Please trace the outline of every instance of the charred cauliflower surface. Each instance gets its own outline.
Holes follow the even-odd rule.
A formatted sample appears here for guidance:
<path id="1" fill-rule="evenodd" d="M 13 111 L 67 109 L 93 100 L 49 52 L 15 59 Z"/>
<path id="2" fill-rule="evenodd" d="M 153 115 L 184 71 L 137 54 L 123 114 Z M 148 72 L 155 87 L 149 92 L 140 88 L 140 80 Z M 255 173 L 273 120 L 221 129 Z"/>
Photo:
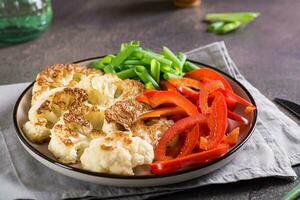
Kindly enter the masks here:
<path id="1" fill-rule="evenodd" d="M 71 164 L 80 162 L 83 169 L 98 172 L 113 173 L 117 174 L 134 175 L 133 168 L 139 165 L 147 164 L 152 162 L 154 158 L 153 147 L 165 130 L 171 126 L 174 122 L 163 118 L 152 120 L 146 123 L 137 119 L 139 115 L 152 109 L 147 105 L 136 101 L 135 97 L 144 91 L 144 85 L 137 81 L 128 79 L 124 80 L 119 79 L 116 75 L 110 74 L 102 75 L 101 71 L 74 64 L 57 64 L 48 67 L 37 75 L 36 81 L 33 87 L 32 96 L 31 107 L 28 113 L 28 120 L 23 126 L 24 132 L 28 139 L 36 143 L 42 143 L 49 140 L 48 147 L 49 151 L 62 163 Z"/>
<path id="2" fill-rule="evenodd" d="M 105 119 L 109 122 L 114 122 L 118 123 L 122 125 L 127 129 L 136 121 L 138 116 L 145 112 L 149 111 L 150 109 L 151 108 L 147 105 L 139 102 L 133 99 L 134 100 L 125 100 L 116 102 L 116 103 L 107 109 L 105 111 Z"/>
<path id="3" fill-rule="evenodd" d="M 49 66 L 36 76 L 36 81 L 33 87 L 32 98 L 32 103 L 33 105 L 36 101 L 43 93 L 48 91 L 54 88 L 61 87 L 76 87 L 81 80 L 82 79 L 87 76 L 91 74 L 97 74 L 101 75 L 103 73 L 100 71 L 95 69 L 89 68 L 75 64 L 54 64 L 56 65 Z"/>

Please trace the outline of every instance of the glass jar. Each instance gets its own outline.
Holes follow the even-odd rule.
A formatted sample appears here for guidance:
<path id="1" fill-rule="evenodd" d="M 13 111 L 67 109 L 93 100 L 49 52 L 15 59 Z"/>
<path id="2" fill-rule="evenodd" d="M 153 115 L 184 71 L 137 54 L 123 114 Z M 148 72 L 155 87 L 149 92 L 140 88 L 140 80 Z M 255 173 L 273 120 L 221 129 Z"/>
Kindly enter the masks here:
<path id="1" fill-rule="evenodd" d="M 48 29 L 52 19 L 52 11 L 51 0 L 0 0 L 0 42 L 20 42 L 30 40 L 35 38 Z"/>

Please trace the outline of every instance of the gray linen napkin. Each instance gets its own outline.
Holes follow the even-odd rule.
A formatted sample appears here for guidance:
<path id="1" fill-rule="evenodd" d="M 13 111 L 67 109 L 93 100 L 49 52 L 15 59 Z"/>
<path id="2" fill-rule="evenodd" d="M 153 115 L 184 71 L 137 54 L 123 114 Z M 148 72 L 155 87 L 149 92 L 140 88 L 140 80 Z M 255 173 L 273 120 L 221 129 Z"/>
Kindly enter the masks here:
<path id="1" fill-rule="evenodd" d="M 296 137 L 300 134 L 300 127 L 283 113 L 244 78 L 240 73 L 230 57 L 223 42 L 217 42 L 188 52 L 189 58 L 218 67 L 222 70 L 230 74 L 244 84 L 254 97 L 258 105 L 259 114 L 257 126 L 252 138 L 248 142 L 238 156 L 230 163 L 224 167 L 212 173 L 196 179 L 172 185 L 156 187 L 140 188 L 125 188 L 104 186 L 76 180 L 59 174 L 47 168 L 34 159 L 26 152 L 18 141 L 12 122 L 12 109 L 16 99 L 28 83 L 0 86 L 0 129 L 0 153 L 1 157 L 0 168 L 0 199 L 28 198 L 43 199 L 58 199 L 72 197 L 95 196 L 100 198 L 137 199 L 143 199 L 155 196 L 198 187 L 211 184 L 219 184 L 270 176 L 290 178 L 295 178 L 296 175 L 291 166 L 300 163 L 300 137 Z"/>

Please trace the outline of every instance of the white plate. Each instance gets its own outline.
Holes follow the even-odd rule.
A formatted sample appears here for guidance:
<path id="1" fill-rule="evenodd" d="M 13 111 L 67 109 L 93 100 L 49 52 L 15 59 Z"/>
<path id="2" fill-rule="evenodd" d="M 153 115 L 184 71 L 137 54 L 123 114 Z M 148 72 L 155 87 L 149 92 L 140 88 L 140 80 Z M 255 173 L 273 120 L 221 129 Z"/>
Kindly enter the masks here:
<path id="1" fill-rule="evenodd" d="M 25 136 L 21 128 L 28 119 L 28 110 L 30 109 L 31 101 L 31 93 L 34 82 L 26 88 L 20 96 L 14 108 L 14 121 L 16 132 L 21 143 L 30 155 L 46 166 L 60 173 L 73 178 L 85 181 L 106 185 L 130 187 L 142 187 L 163 185 L 176 183 L 196 178 L 209 173 L 223 166 L 231 161 L 238 153 L 242 148 L 242 147 L 251 136 L 256 123 L 257 111 L 245 117 L 250 121 L 249 125 L 241 127 L 241 135 L 239 143 L 235 146 L 226 154 L 222 157 L 212 162 L 205 165 L 176 172 L 164 175 L 156 175 L 148 174 L 144 175 L 128 176 L 91 172 L 86 170 L 80 169 L 80 165 L 67 165 L 59 162 L 55 158 L 47 149 L 47 144 L 40 145 L 30 142 Z M 210 66 L 197 62 L 193 62 L 196 64 L 211 68 L 223 74 L 229 82 L 236 93 L 247 100 L 252 102 L 253 105 L 256 105 L 252 97 L 245 87 L 233 78 L 222 72 Z M 91 62 L 98 58 L 91 58 L 75 63 L 88 66 Z M 238 106 L 234 112 L 243 113 L 243 108 Z"/>

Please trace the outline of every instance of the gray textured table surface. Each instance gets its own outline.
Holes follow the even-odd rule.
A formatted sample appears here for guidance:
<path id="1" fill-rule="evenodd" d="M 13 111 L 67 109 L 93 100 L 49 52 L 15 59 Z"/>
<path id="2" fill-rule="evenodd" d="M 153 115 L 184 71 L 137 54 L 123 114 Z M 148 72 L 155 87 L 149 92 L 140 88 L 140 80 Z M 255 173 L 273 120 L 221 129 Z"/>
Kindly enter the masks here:
<path id="1" fill-rule="evenodd" d="M 33 80 L 37 72 L 48 64 L 69 62 L 117 51 L 120 43 L 128 40 L 137 39 L 143 41 L 144 45 L 157 50 L 161 45 L 165 45 L 175 50 L 186 51 L 215 41 L 224 40 L 232 57 L 242 72 L 250 82 L 264 93 L 268 98 L 281 97 L 300 102 L 300 36 L 299 13 L 300 1 L 284 0 L 207 0 L 203 2 L 201 9 L 175 9 L 170 1 L 140 0 L 120 0 L 100 1 L 94 0 L 84 1 L 80 0 L 64 1 L 55 0 L 53 4 L 55 14 L 52 26 L 49 31 L 36 40 L 21 44 L 13 45 L 0 44 L 0 84 L 16 83 Z M 163 197 L 163 199 L 173 198 L 180 199 L 280 199 L 287 191 L 300 182 L 299 178 L 294 182 L 278 179 L 267 178 L 260 180 L 247 181 L 219 186 L 210 186 Z M 223 11 L 258 11 L 262 13 L 259 18 L 244 29 L 225 36 L 218 36 L 205 32 L 206 25 L 201 21 L 206 13 Z M 300 175 L 300 167 L 296 167 L 297 174 Z"/>

